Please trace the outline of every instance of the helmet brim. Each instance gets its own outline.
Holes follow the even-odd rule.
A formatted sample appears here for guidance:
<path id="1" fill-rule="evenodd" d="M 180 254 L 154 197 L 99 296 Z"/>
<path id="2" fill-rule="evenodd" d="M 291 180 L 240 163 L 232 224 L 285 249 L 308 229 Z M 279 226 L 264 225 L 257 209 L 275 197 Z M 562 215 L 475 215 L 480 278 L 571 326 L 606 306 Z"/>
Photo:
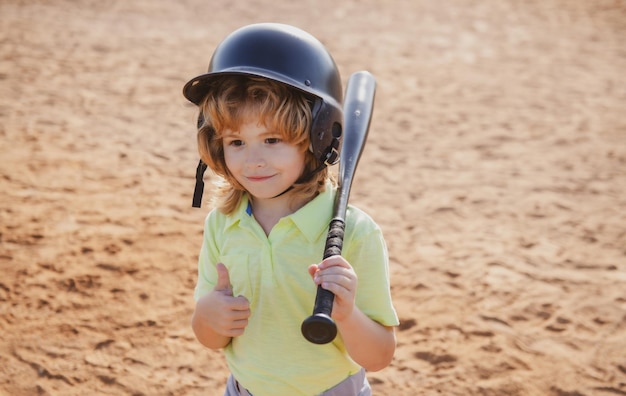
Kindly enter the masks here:
<path id="1" fill-rule="evenodd" d="M 199 106 L 211 90 L 211 83 L 215 80 L 225 76 L 234 75 L 266 78 L 273 81 L 284 84 L 305 94 L 313 99 L 323 99 L 313 89 L 309 90 L 301 89 L 302 83 L 291 79 L 283 75 L 262 69 L 241 67 L 215 72 L 210 72 L 197 76 L 186 83 L 183 88 L 183 94 L 187 100 Z"/>

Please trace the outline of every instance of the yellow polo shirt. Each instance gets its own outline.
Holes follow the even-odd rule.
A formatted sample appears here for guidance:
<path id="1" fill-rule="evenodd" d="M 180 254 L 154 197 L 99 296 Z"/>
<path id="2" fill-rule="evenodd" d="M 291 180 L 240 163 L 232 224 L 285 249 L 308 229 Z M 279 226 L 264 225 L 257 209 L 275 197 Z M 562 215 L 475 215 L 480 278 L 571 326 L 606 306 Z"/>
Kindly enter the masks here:
<path id="1" fill-rule="evenodd" d="M 243 335 L 235 338 L 225 349 L 225 355 L 230 369 L 235 378 L 255 396 L 271 395 L 275 396 L 316 395 L 330 388 L 360 370 L 360 366 L 350 359 L 340 335 L 332 342 L 324 345 L 312 344 L 303 337 L 300 328 L 303 320 L 311 315 L 317 288 L 307 271 L 308 265 L 321 262 L 329 223 L 331 219 L 335 190 L 328 186 L 327 190 L 296 212 L 281 219 L 267 237 L 250 212 L 247 197 L 234 214 L 227 216 L 216 210 L 210 211 L 205 223 L 203 243 L 199 258 L 199 276 L 194 296 L 196 300 L 212 290 L 217 280 L 216 263 L 221 262 L 228 268 L 234 295 L 244 295 L 251 303 L 251 317 Z M 391 301 L 387 249 L 379 227 L 366 213 L 350 205 L 347 212 L 342 255 L 353 267 L 358 276 L 357 305 L 367 316 L 386 326 L 396 326 L 399 322 Z"/>

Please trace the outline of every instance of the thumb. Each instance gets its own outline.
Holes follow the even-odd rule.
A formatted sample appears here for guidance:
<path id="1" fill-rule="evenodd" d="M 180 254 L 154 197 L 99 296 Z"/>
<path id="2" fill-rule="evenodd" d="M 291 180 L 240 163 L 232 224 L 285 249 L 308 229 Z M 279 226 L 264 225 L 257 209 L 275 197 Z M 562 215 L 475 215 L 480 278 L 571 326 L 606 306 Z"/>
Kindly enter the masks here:
<path id="1" fill-rule="evenodd" d="M 308 272 L 311 277 L 314 278 L 316 273 L 319 269 L 319 268 L 317 264 L 313 264 L 308 267 Z"/>
<path id="2" fill-rule="evenodd" d="M 232 296 L 232 287 L 230 282 L 229 273 L 227 267 L 222 263 L 217 263 L 216 267 L 218 278 L 217 283 L 214 290 L 219 291 L 227 292 L 228 294 Z"/>

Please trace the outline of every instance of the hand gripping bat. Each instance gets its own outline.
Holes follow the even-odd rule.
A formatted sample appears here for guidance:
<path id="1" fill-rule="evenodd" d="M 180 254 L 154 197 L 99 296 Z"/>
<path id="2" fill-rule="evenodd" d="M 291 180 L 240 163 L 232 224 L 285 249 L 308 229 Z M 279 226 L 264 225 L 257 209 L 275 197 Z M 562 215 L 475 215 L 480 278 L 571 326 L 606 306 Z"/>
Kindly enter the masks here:
<path id="1" fill-rule="evenodd" d="M 345 228 L 345 219 L 350 191 L 357 165 L 365 145 L 369 129 L 373 109 L 376 86 L 375 76 L 366 71 L 360 71 L 352 74 L 348 81 L 344 100 L 343 113 L 344 134 L 340 157 L 338 188 L 335 198 L 333 212 L 333 217 L 330 222 L 323 257 L 325 259 L 331 256 L 341 254 Z M 316 344 L 325 344 L 333 341 L 337 333 L 337 328 L 331 316 L 334 299 L 333 293 L 318 286 L 312 315 L 303 321 L 301 328 L 303 336 L 309 341 Z"/>

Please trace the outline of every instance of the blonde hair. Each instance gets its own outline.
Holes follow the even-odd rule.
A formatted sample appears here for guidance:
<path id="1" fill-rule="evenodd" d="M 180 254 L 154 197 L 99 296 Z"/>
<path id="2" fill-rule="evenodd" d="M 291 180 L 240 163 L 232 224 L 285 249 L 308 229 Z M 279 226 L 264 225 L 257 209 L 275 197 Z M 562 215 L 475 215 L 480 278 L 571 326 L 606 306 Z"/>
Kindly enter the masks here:
<path id="1" fill-rule="evenodd" d="M 313 173 L 318 168 L 319 162 L 310 150 L 310 131 L 312 122 L 311 103 L 304 94 L 283 84 L 266 79 L 237 75 L 233 75 L 215 79 L 208 94 L 200 105 L 199 125 L 197 138 L 199 154 L 203 162 L 218 176 L 214 182 L 215 190 L 212 201 L 216 208 L 226 214 L 231 214 L 238 208 L 246 192 L 231 174 L 225 163 L 222 139 L 225 130 L 238 131 L 243 124 L 254 118 L 268 128 L 279 132 L 283 140 L 298 147 L 305 155 L 304 175 L 313 174 L 305 180 L 298 180 L 291 190 L 293 200 L 310 200 L 325 189 L 326 182 L 330 181 L 335 184 L 335 179 L 326 167 L 320 171 Z"/>

